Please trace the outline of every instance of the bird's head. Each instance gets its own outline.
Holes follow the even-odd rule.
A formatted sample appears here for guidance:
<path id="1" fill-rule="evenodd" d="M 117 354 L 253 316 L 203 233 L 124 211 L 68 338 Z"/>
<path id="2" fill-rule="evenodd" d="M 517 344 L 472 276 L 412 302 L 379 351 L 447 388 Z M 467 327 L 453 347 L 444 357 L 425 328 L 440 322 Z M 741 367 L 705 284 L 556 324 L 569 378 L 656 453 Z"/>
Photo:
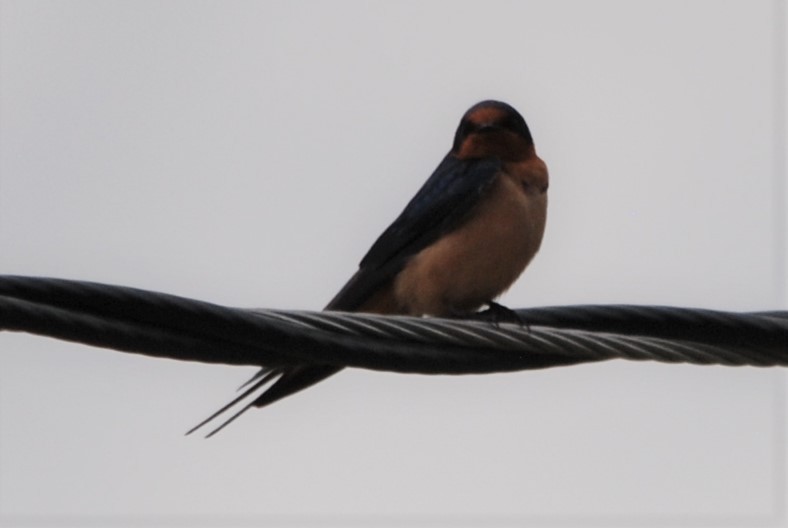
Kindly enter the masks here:
<path id="1" fill-rule="evenodd" d="M 474 159 L 492 157 L 496 157 L 504 161 L 518 161 L 524 159 L 533 153 L 533 139 L 524 118 L 514 108 L 507 104 L 499 101 L 487 100 L 476 104 L 465 113 L 457 129 L 452 149 L 452 153 L 459 159 Z"/>

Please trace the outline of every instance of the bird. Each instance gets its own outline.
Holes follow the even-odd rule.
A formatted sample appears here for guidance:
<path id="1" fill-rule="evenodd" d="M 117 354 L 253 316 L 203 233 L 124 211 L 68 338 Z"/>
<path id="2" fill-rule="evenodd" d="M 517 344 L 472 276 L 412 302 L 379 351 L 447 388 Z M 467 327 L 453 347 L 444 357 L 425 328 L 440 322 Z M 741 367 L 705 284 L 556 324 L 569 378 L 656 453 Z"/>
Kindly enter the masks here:
<path id="1" fill-rule="evenodd" d="M 419 316 L 460 317 L 475 313 L 485 306 L 495 320 L 515 313 L 496 303 L 495 299 L 508 289 L 526 268 L 540 247 L 545 229 L 549 179 L 547 166 L 537 154 L 529 127 L 518 111 L 507 103 L 486 99 L 474 105 L 464 113 L 456 130 L 451 148 L 431 175 L 390 226 L 380 235 L 360 262 L 358 270 L 327 305 L 326 310 Z M 338 372 L 341 366 L 311 366 L 264 367 L 240 388 L 245 392 L 185 433 L 190 434 L 255 394 L 253 399 L 206 436 L 213 436 L 252 407 L 263 407 L 311 386 Z"/>

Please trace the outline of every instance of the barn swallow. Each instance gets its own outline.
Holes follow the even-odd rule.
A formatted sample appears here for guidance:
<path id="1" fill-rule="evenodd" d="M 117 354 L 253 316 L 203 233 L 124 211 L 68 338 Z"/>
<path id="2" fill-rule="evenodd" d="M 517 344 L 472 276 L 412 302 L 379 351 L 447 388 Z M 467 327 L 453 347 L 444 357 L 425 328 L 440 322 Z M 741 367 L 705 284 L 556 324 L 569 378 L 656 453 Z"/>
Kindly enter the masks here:
<path id="1" fill-rule="evenodd" d="M 548 173 L 545 163 L 537 156 L 530 131 L 523 117 L 511 106 L 503 102 L 488 100 L 474 105 L 464 114 L 456 131 L 451 149 L 426 182 L 392 224 L 384 231 L 361 261 L 358 270 L 324 310 L 350 311 L 418 316 L 459 316 L 471 314 L 485 305 L 498 307 L 493 301 L 511 286 L 539 250 L 546 221 Z M 263 407 L 325 379 L 342 369 L 334 366 L 263 368 L 241 388 L 248 387 L 241 395 L 188 432 L 192 432 L 256 393 L 262 392 L 207 436 L 215 434 L 251 407 Z M 264 391 L 265 386 L 273 379 L 274 383 Z"/>

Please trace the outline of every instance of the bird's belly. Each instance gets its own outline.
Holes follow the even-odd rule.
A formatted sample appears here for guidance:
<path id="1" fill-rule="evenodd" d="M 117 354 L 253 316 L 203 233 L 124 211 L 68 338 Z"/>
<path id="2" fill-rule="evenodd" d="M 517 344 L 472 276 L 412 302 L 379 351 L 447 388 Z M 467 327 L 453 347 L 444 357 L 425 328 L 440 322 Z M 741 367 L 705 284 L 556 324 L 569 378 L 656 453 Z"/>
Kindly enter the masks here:
<path id="1" fill-rule="evenodd" d="M 491 193 L 463 226 L 443 237 L 414 256 L 398 275 L 393 286 L 396 299 L 408 314 L 448 315 L 474 310 L 502 293 L 517 279 L 539 248 L 544 230 L 546 213 L 546 193 L 531 189 L 527 190 L 512 178 L 502 175 Z"/>

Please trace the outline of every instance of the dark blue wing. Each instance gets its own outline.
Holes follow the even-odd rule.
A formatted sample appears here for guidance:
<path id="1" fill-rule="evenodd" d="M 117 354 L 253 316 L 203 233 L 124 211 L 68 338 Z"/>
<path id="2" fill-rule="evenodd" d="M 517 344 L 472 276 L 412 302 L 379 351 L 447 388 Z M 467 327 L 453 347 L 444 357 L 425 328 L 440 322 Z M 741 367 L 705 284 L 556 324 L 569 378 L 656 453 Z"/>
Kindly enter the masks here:
<path id="1" fill-rule="evenodd" d="M 352 311 L 357 308 L 382 286 L 394 277 L 411 257 L 445 234 L 452 231 L 464 223 L 480 199 L 491 187 L 501 169 L 500 161 L 496 159 L 461 161 L 449 153 L 399 216 L 376 241 L 362 260 L 358 271 L 328 305 L 327 309 Z"/>
<path id="2" fill-rule="evenodd" d="M 359 309 L 369 298 L 390 281 L 404 266 L 408 259 L 445 234 L 452 231 L 464 223 L 480 200 L 493 184 L 501 168 L 499 160 L 460 161 L 449 153 L 399 216 L 376 241 L 362 260 L 358 271 L 327 306 L 327 310 L 353 311 Z M 238 397 L 195 427 L 191 432 L 216 418 L 244 399 L 264 390 L 212 432 L 209 437 L 219 431 L 253 406 L 263 407 L 310 386 L 338 372 L 341 368 L 330 366 L 309 366 L 286 368 L 264 368 L 248 382 L 251 386 Z M 266 387 L 272 378 L 277 378 L 270 386 Z"/>

